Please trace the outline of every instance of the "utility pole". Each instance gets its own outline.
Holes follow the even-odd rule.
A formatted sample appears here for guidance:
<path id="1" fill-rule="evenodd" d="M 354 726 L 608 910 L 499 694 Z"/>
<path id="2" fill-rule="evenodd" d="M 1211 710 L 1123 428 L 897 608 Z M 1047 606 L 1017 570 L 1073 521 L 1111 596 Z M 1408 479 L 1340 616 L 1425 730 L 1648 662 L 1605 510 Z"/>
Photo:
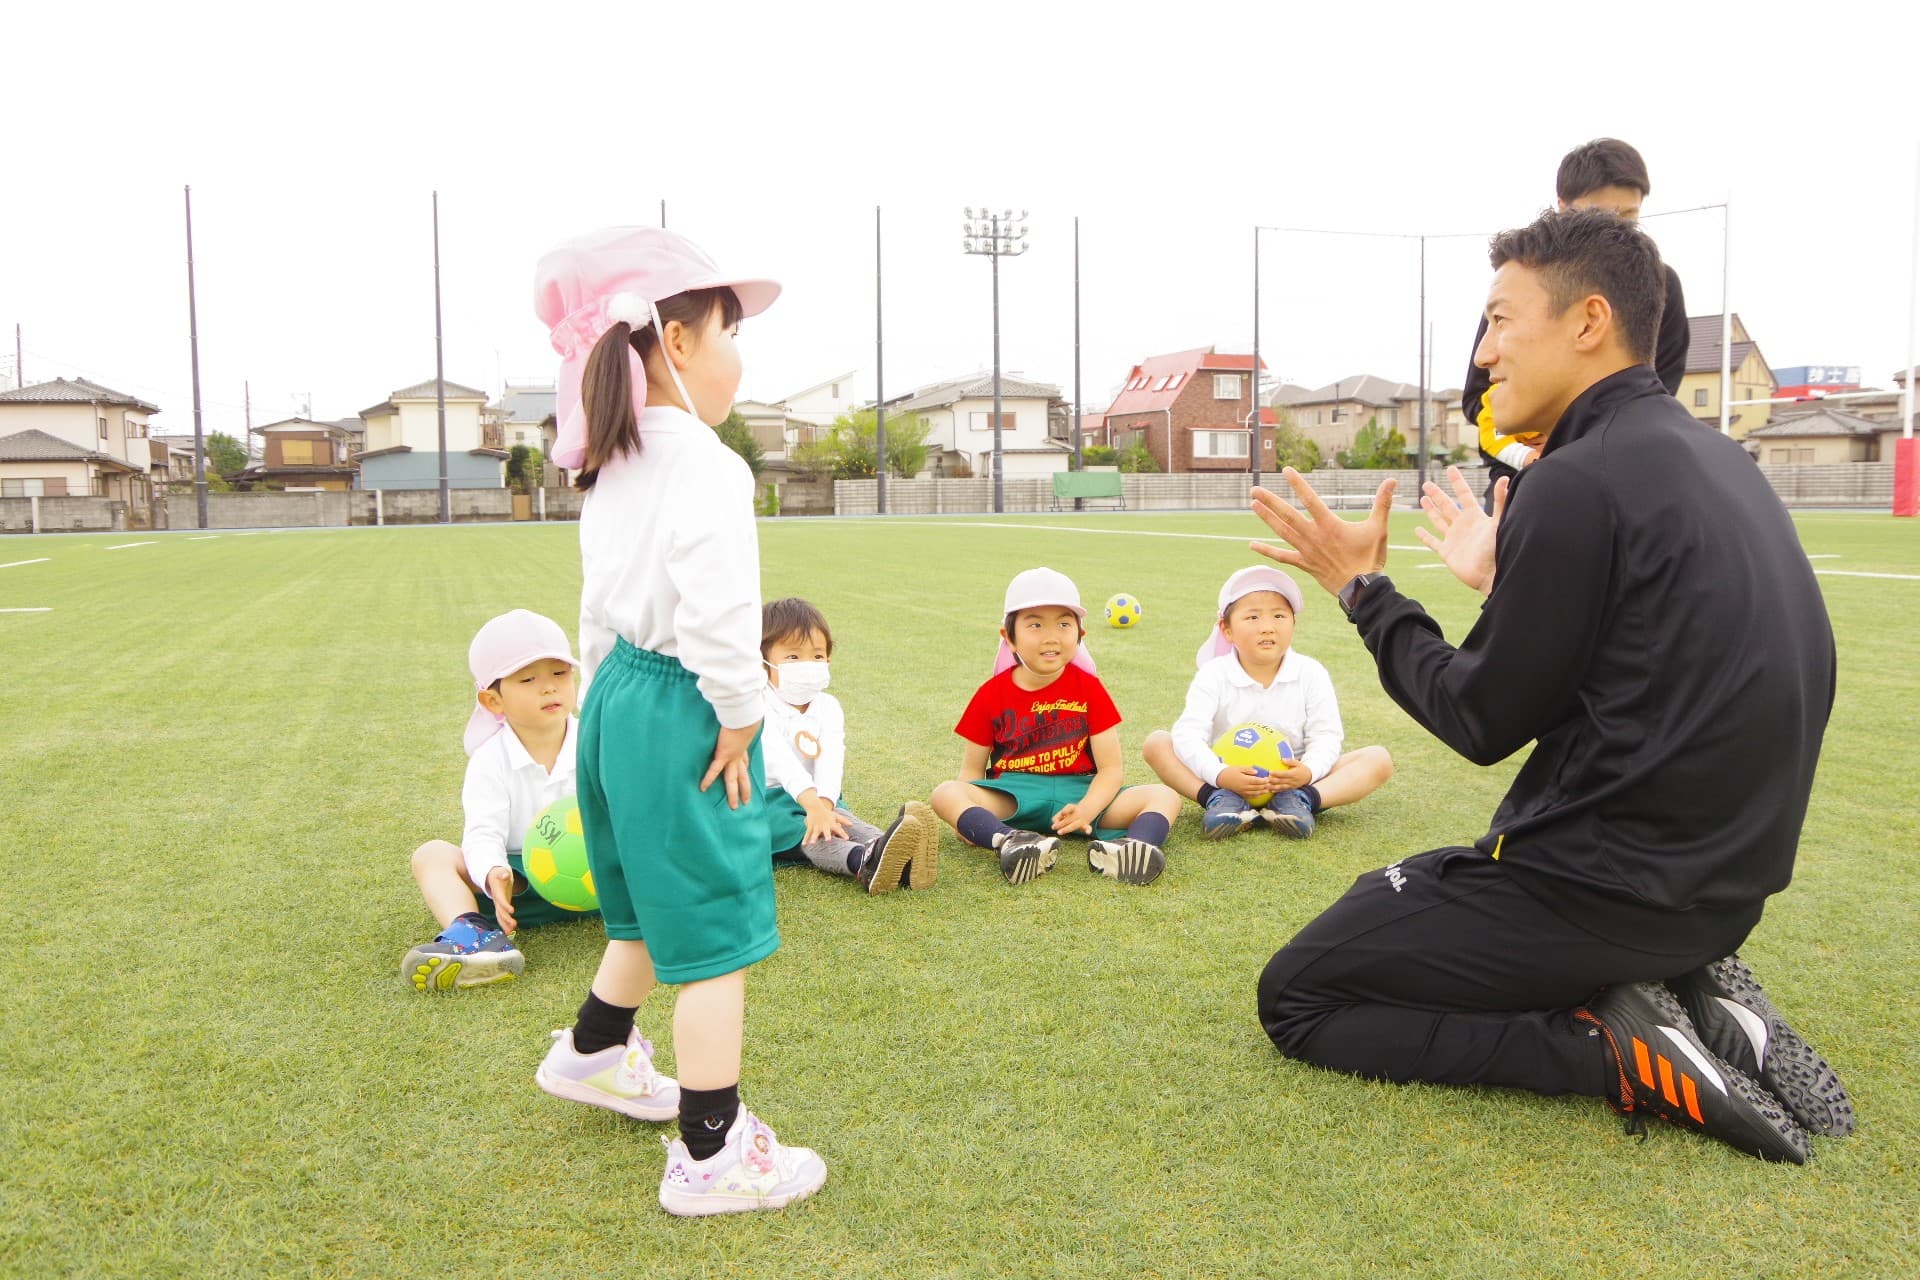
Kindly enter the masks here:
<path id="1" fill-rule="evenodd" d="M 450 489 L 447 447 L 443 347 L 437 190 L 433 194 L 433 231 L 434 287 L 436 329 L 436 396 L 438 427 L 440 513 L 440 523 L 451 524 Z"/>
<path id="2" fill-rule="evenodd" d="M 1084 469 L 1083 456 L 1081 362 L 1081 333 L 1079 231 L 1079 219 L 1076 214 L 1074 221 L 1073 257 L 1074 265 L 1074 389 L 1072 417 L 1073 467 L 1076 472 Z M 1085 499 L 1075 496 L 1075 510 L 1083 509 Z"/>
<path id="3" fill-rule="evenodd" d="M 194 427 L 194 469 L 198 528 L 204 530 L 208 525 L 208 506 L 197 334 L 197 300 L 195 292 L 194 263 L 192 242 L 190 186 L 184 187 L 190 326 L 190 355 L 192 367 L 193 419 Z"/>
<path id="4" fill-rule="evenodd" d="M 878 514 L 886 515 L 887 457 L 885 426 L 883 352 L 881 208 L 876 204 L 875 219 L 876 302 L 876 504 Z"/>

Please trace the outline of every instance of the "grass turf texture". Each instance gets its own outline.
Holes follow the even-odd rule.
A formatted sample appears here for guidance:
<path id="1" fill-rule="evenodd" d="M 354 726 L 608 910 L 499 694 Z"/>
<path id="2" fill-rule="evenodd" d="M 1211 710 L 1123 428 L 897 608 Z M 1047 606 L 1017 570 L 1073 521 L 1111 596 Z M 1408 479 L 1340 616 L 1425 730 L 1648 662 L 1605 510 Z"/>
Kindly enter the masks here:
<path id="1" fill-rule="evenodd" d="M 486 616 L 524 605 L 574 626 L 580 580 L 574 527 L 546 525 L 183 536 L 10 538 L 0 568 L 0 607 L 49 606 L 51 613 L 0 614 L 4 791 L 15 872 L 0 1029 L 0 1270 L 10 1275 L 593 1275 L 968 1276 L 1890 1276 L 1919 1266 L 1914 1165 L 1920 1138 L 1914 744 L 1920 581 L 1822 577 L 1839 640 L 1841 682 L 1793 887 L 1775 900 L 1744 954 L 1854 1092 L 1861 1133 L 1818 1142 L 1810 1168 L 1771 1167 L 1670 1127 L 1634 1142 L 1598 1100 L 1369 1083 L 1280 1060 L 1253 1018 L 1254 980 L 1269 954 L 1354 879 L 1407 852 L 1478 835 L 1516 765 L 1476 770 L 1423 734 L 1381 694 L 1369 658 L 1331 600 L 1312 588 L 1295 642 L 1333 670 L 1351 744 L 1388 744 L 1400 770 L 1388 787 L 1296 845 L 1264 830 L 1208 845 L 1188 805 L 1159 885 L 1132 890 L 1088 874 L 1076 841 L 1053 873 L 1018 891 L 946 833 L 937 888 L 875 899 L 802 867 L 776 873 L 785 946 L 750 975 L 745 1092 L 787 1139 L 821 1149 L 832 1171 L 823 1193 L 793 1211 L 704 1224 L 671 1221 L 655 1204 L 662 1127 L 546 1098 L 530 1082 L 550 1028 L 569 1024 L 601 949 L 593 922 L 523 931 L 524 980 L 435 1000 L 399 988 L 399 955 L 434 931 L 405 866 L 415 843 L 458 836 L 466 643 Z M 849 801 L 872 822 L 951 774 L 961 755 L 950 726 L 988 666 L 1005 579 L 1038 562 L 1069 572 L 1089 601 L 1137 592 L 1150 612 L 1136 630 L 1090 629 L 1138 781 L 1140 738 L 1176 716 L 1219 581 L 1250 558 L 1251 516 L 1208 514 L 762 523 L 765 595 L 806 594 L 835 629 L 835 689 L 850 717 Z M 1819 569 L 1920 574 L 1920 526 L 1882 516 L 1814 514 L 1798 521 Z M 1390 571 L 1460 638 L 1477 603 L 1423 552 L 1394 551 Z M 670 1071 L 670 989 L 640 1014 Z M 1411 545 L 1414 516 L 1397 515 L 1391 541 Z"/>

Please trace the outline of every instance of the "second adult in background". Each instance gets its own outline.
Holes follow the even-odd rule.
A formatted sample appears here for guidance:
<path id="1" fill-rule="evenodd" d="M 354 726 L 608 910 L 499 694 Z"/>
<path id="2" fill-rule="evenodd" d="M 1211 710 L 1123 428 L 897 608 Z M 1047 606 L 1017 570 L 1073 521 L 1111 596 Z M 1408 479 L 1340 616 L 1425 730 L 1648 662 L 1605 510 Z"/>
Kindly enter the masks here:
<path id="1" fill-rule="evenodd" d="M 1556 177 L 1557 204 L 1560 209 L 1599 209 L 1636 223 L 1651 186 L 1645 162 L 1635 147 L 1614 138 L 1599 138 L 1579 146 L 1562 157 Z M 1462 413 L 1477 428 L 1480 454 L 1488 467 L 1485 507 L 1491 513 L 1494 484 L 1503 477 L 1516 477 L 1520 469 L 1538 457 L 1551 422 L 1498 422 L 1488 400 L 1490 375 L 1471 358 L 1462 397 Z M 1657 331 L 1653 368 L 1669 394 L 1677 394 L 1685 373 L 1690 340 L 1684 296 L 1678 274 L 1664 260 L 1665 294 Z M 1484 313 L 1476 331 L 1472 350 L 1478 353 L 1488 325 Z"/>

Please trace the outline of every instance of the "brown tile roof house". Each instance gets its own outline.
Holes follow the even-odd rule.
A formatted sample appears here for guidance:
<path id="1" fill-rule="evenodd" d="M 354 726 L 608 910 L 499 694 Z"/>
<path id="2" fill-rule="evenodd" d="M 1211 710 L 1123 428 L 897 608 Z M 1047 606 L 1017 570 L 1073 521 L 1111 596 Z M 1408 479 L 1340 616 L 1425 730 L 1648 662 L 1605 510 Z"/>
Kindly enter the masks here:
<path id="1" fill-rule="evenodd" d="M 132 396 L 81 378 L 71 379 L 58 378 L 52 381 L 0 392 L 0 402 L 15 403 L 93 403 L 128 406 L 156 415 L 161 411 L 156 406 Z"/>
<path id="2" fill-rule="evenodd" d="M 138 470 L 121 460 L 82 447 L 37 429 L 30 429 L 0 438 L 0 462 L 73 461 L 84 461 L 130 473 Z"/>
<path id="3" fill-rule="evenodd" d="M 1718 314 L 1688 317 L 1689 345 L 1685 373 L 1718 373 L 1721 367 L 1722 317 Z M 1735 340 L 1732 345 L 1730 367 L 1737 371 L 1749 355 L 1757 349 L 1757 342 L 1741 337 L 1745 331 L 1737 313 L 1732 314 L 1730 328 Z"/>

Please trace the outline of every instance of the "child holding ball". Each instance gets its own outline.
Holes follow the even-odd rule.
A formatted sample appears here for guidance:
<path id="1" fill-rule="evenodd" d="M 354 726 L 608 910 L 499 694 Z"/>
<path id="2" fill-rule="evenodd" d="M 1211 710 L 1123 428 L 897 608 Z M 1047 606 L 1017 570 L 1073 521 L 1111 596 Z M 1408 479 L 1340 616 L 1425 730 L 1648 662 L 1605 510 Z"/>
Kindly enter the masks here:
<path id="1" fill-rule="evenodd" d="M 666 1211 L 688 1217 L 781 1207 L 817 1191 L 828 1171 L 817 1153 L 783 1144 L 739 1099 L 746 969 L 779 947 L 759 737 L 766 683 L 760 661 L 760 574 L 751 473 L 714 431 L 730 410 L 741 376 L 736 325 L 772 304 L 778 284 L 725 277 L 698 247 L 663 228 L 614 228 L 570 241 L 540 260 L 535 307 L 563 358 L 555 458 L 583 488 L 581 641 L 586 690 L 579 735 L 578 796 L 588 854 L 608 936 L 606 951 L 573 1027 L 557 1032 L 535 1080 L 548 1094 L 646 1119 L 679 1119 L 657 1195 Z M 634 1014 L 658 982 L 681 984 L 673 1018 L 677 1084 L 662 1088 Z"/>
<path id="2" fill-rule="evenodd" d="M 1153 731 L 1143 745 L 1144 760 L 1167 785 L 1203 806 L 1202 831 L 1211 840 L 1239 833 L 1260 818 L 1293 839 L 1312 835 L 1318 811 L 1364 798 L 1391 777 L 1393 761 L 1383 746 L 1369 746 L 1342 755 L 1343 730 L 1332 682 L 1324 666 L 1290 647 L 1302 597 L 1292 578 L 1277 569 L 1255 566 L 1234 572 L 1219 591 L 1216 619 L 1195 657 L 1199 670 L 1190 685 L 1184 710 L 1171 731 Z M 1269 725 L 1285 736 L 1295 763 L 1278 772 L 1226 766 L 1211 746 L 1225 730 L 1248 721 Z M 1266 796 L 1269 802 L 1259 808 L 1250 802 Z"/>
<path id="3" fill-rule="evenodd" d="M 431 840 L 414 850 L 411 869 L 428 907 L 443 928 L 435 939 L 409 950 L 400 966 L 403 985 L 423 993 L 449 992 L 511 980 L 524 971 L 524 957 L 509 938 L 516 928 L 581 917 L 527 893 L 520 852 L 525 832 L 548 805 L 575 794 L 575 662 L 564 631 L 549 618 L 519 609 L 489 620 L 470 643 L 469 666 L 477 700 L 463 739 L 469 758 L 462 793 L 464 831 L 460 845 Z"/>

